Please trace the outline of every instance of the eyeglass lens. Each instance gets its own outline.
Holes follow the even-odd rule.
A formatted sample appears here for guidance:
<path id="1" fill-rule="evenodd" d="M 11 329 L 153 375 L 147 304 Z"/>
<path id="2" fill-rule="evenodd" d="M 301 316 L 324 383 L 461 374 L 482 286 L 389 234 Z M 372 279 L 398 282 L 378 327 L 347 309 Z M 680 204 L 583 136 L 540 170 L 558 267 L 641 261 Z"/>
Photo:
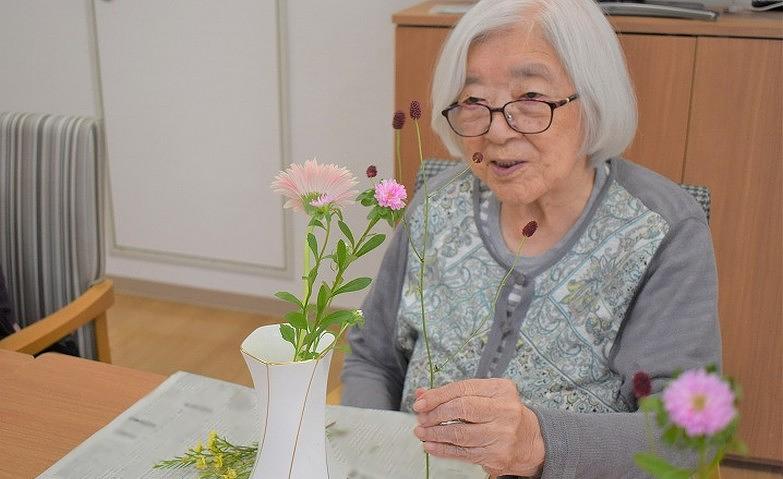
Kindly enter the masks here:
<path id="1" fill-rule="evenodd" d="M 510 127 L 515 130 L 522 133 L 537 133 L 547 129 L 552 119 L 552 109 L 548 104 L 540 101 L 522 100 L 506 104 L 504 111 L 504 117 Z M 490 109 L 486 105 L 476 104 L 462 104 L 448 111 L 448 120 L 453 129 L 459 134 L 465 136 L 478 136 L 487 132 L 492 121 Z"/>

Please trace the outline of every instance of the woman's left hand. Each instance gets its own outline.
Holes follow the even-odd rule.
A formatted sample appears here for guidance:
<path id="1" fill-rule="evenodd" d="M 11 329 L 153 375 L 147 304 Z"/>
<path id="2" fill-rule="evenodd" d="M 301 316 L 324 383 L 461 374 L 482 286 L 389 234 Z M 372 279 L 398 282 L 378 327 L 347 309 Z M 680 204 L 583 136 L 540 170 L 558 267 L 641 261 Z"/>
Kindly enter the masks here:
<path id="1" fill-rule="evenodd" d="M 434 456 L 457 459 L 481 465 L 487 473 L 493 476 L 506 475 L 534 476 L 540 472 L 545 459 L 545 448 L 537 416 L 520 401 L 515 383 L 506 379 L 469 379 L 429 390 L 421 388 L 416 391 L 417 399 L 413 405 L 419 425 L 414 429 L 414 433 L 424 444 L 424 449 Z M 461 421 L 444 425 L 440 423 L 455 420 Z"/>

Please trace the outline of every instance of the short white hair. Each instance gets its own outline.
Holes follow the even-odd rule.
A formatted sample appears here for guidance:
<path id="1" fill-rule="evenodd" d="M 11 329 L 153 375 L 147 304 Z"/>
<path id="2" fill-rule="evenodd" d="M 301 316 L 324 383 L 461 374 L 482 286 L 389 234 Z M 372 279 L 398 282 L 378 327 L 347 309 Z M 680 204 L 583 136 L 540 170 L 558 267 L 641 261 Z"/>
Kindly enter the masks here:
<path id="1" fill-rule="evenodd" d="M 583 138 L 582 152 L 595 164 L 621 154 L 633 140 L 637 125 L 636 99 L 619 42 L 611 26 L 594 0 L 482 0 L 469 10 L 454 28 L 444 45 L 434 74 L 432 92 L 432 126 L 452 154 L 457 157 L 461 156 L 459 137 L 451 129 L 441 111 L 455 102 L 465 83 L 468 51 L 473 44 L 495 33 L 511 28 L 525 20 L 531 20 L 541 28 L 546 39 L 557 53 L 579 96 L 577 104 L 582 114 Z"/>

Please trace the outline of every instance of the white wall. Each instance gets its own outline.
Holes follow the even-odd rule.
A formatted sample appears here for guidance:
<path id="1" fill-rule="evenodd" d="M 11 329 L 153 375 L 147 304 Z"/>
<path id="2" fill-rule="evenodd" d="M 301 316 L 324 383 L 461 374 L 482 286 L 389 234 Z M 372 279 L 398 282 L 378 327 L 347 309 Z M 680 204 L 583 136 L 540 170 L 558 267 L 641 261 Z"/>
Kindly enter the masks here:
<path id="1" fill-rule="evenodd" d="M 90 48 L 86 0 L 0 0 L 0 110 L 93 116 L 96 112 L 92 53 Z"/>
<path id="2" fill-rule="evenodd" d="M 343 164 L 360 175 L 369 163 L 376 164 L 384 177 L 392 171 L 392 137 L 389 125 L 393 109 L 394 45 L 391 13 L 418 2 L 414 0 L 389 0 L 382 2 L 359 0 L 324 2 L 309 0 L 286 1 L 288 42 L 290 151 L 292 161 L 303 161 L 316 155 L 323 161 Z M 0 0 L 0 63 L 4 72 L 0 77 L 0 109 L 98 116 L 98 106 L 90 28 L 89 0 Z M 112 275 L 207 289 L 268 297 L 280 289 L 300 290 L 299 281 L 197 266 L 187 266 L 162 259 L 142 259 L 109 253 L 107 272 Z M 304 225 L 302 218 L 294 217 L 294 265 L 301 265 Z M 381 254 L 375 254 L 353 269 L 353 275 L 375 275 Z M 358 209 L 348 216 L 358 228 L 364 219 L 364 213 Z M 353 306 L 361 299 L 360 295 L 343 299 L 342 306 Z M 116 184 L 124 178 L 115 178 L 113 188 L 133 189 L 133 184 Z M 269 168 L 278 169 L 280 158 L 268 158 Z M 257 188 L 268 188 L 268 184 L 259 184 Z"/>

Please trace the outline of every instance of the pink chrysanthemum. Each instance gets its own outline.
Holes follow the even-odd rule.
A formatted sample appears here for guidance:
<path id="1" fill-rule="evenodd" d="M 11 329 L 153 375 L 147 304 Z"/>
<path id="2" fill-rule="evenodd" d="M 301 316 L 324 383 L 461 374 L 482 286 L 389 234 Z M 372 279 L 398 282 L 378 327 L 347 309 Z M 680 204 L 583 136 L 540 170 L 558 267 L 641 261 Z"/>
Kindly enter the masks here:
<path id="1" fill-rule="evenodd" d="M 354 198 L 358 192 L 350 189 L 358 182 L 346 168 L 331 164 L 320 164 L 315 160 L 308 160 L 304 165 L 294 164 L 276 176 L 272 184 L 273 191 L 281 194 L 288 198 L 283 207 L 292 208 L 296 211 L 305 211 L 307 206 L 321 207 L 331 203 L 339 207 L 352 204 Z"/>
<path id="2" fill-rule="evenodd" d="M 729 385 L 716 375 L 707 373 L 703 370 L 692 370 L 684 373 L 667 387 L 663 394 L 663 400 L 664 406 L 672 422 L 685 429 L 686 433 L 692 437 L 714 434 L 722 430 L 732 421 L 736 414 L 734 403 L 734 395 Z"/>
<path id="3" fill-rule="evenodd" d="M 405 204 L 404 200 L 407 199 L 407 193 L 405 187 L 392 179 L 383 180 L 375 186 L 375 195 L 374 195 L 380 206 L 391 208 L 393 210 L 398 210 L 404 208 Z"/>

